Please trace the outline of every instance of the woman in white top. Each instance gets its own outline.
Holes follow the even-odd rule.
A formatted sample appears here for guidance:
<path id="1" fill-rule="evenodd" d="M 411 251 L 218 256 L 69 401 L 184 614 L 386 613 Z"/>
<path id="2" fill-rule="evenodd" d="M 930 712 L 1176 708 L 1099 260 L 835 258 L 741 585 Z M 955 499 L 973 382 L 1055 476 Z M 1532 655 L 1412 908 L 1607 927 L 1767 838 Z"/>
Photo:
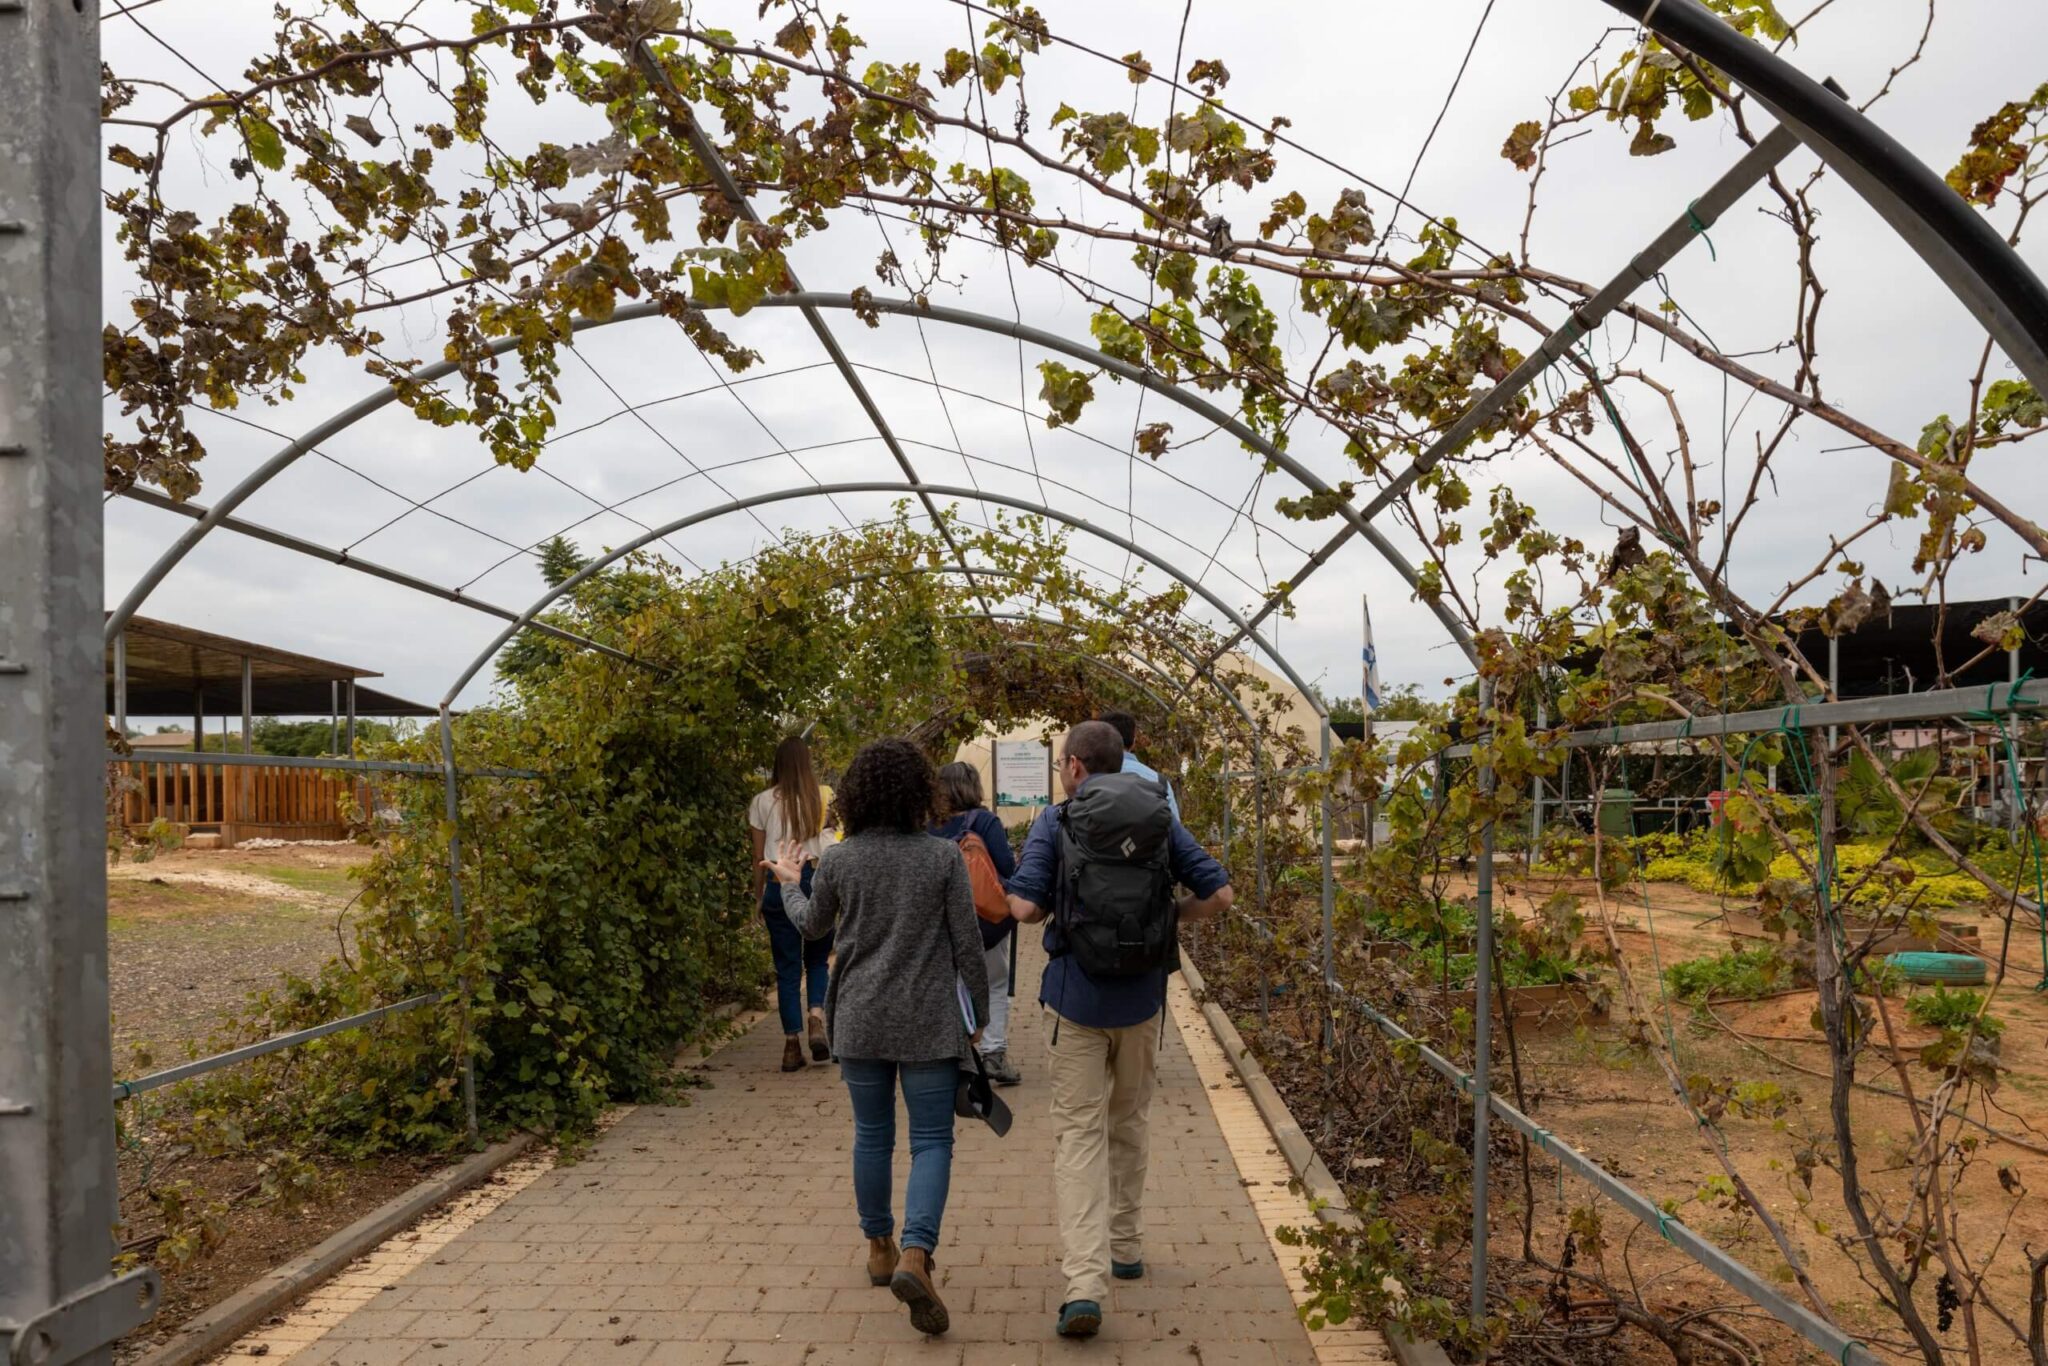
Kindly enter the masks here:
<path id="1" fill-rule="evenodd" d="M 823 1062 L 830 1057 L 824 1014 L 832 936 L 806 941 L 785 915 L 779 883 L 767 879 L 763 865 L 764 851 L 782 850 L 785 841 L 795 841 L 803 850 L 802 888 L 808 893 L 817 858 L 833 840 L 826 823 L 831 793 L 818 782 L 808 745 L 802 737 L 790 736 L 778 746 L 773 767 L 773 785 L 753 798 L 748 811 L 754 871 L 754 892 L 769 935 L 775 968 L 779 1014 L 786 1039 L 781 1068 L 786 1072 L 802 1069 L 805 1017 L 808 1012 L 808 1039 L 812 1060 Z"/>

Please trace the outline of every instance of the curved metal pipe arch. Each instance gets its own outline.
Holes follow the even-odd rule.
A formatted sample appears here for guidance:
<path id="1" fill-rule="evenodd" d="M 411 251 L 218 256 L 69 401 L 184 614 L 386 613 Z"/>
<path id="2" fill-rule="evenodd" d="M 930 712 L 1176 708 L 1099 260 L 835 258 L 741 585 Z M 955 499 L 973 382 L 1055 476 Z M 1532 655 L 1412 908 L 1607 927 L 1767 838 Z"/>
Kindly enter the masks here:
<path id="1" fill-rule="evenodd" d="M 1603 0 L 1610 7 L 1717 66 L 1767 107 L 1853 189 L 1949 288 L 2036 387 L 2048 394 L 2048 287 L 1986 219 L 1874 120 L 1765 46 L 1746 37 L 1697 0 Z"/>
<path id="2" fill-rule="evenodd" d="M 1319 718 L 1327 724 L 1327 711 L 1313 688 L 1280 651 L 1255 630 L 1227 601 L 1155 552 L 1115 532 L 1043 503 L 990 491 L 938 484 L 875 480 L 773 490 L 693 512 L 652 529 L 614 549 L 540 596 L 460 673 L 440 703 L 444 718 L 459 693 L 506 643 L 551 604 L 628 555 L 664 537 L 728 514 L 800 498 L 862 493 L 936 495 L 963 502 L 993 504 L 1044 517 L 1107 542 L 1147 562 L 1200 597 L 1255 644 L 1299 692 Z"/>
<path id="3" fill-rule="evenodd" d="M 1147 698 L 1164 711 L 1171 711 L 1170 704 L 1143 681 L 1120 667 L 1073 647 L 1063 647 L 1044 642 L 1013 640 L 992 641 L 991 648 L 1023 650 L 1029 652 L 1042 652 L 1092 665 L 1116 677 Z M 998 620 L 1002 614 L 996 614 Z"/>
<path id="4" fill-rule="evenodd" d="M 1168 632 L 1144 622 L 1133 613 L 1126 610 L 1115 614 L 1182 658 L 1198 676 L 1209 683 L 1236 711 L 1247 727 L 1255 754 L 1260 746 L 1256 723 L 1234 690 L 1224 685 L 1207 662 Z M 956 564 L 905 566 L 898 569 L 863 573 L 840 581 L 840 585 L 916 575 L 960 574 L 962 570 Z M 975 576 L 1044 585 L 1047 579 L 1018 571 L 978 565 L 970 567 Z M 1027 619 L 1047 624 L 1067 625 L 1058 619 L 1034 616 Z M 1101 610 L 1109 610 L 1110 604 L 1097 601 L 1090 604 Z M 994 614 L 999 618 L 1019 614 Z M 972 619 L 982 619 L 981 614 L 974 614 Z"/>
<path id="5" fill-rule="evenodd" d="M 1328 492 L 1328 485 L 1304 466 L 1215 405 L 1135 365 L 1029 325 L 939 305 L 918 306 L 914 301 L 876 297 L 860 300 L 860 310 L 903 315 L 1003 335 L 1086 362 L 1147 389 L 1215 424 L 1312 492 Z M 203 537 L 258 490 L 313 449 L 396 400 L 398 388 L 389 385 L 315 425 L 248 474 L 153 562 L 107 619 L 104 639 L 113 641 L 165 577 Z M 1414 566 L 1347 501 L 1339 513 L 1414 591 L 1419 581 Z M 855 309 L 851 295 L 803 292 L 764 297 L 754 307 Z M 571 325 L 575 332 L 663 315 L 659 304 L 641 303 L 619 308 L 607 319 L 576 319 Z M 1471 662 L 1479 662 L 1469 632 L 1439 601 L 1421 598 Z M 432 382 L 454 372 L 463 362 L 444 361 L 420 368 L 409 382 L 415 385 Z M 489 354 L 500 355 L 517 347 L 516 338 L 493 342 Z M 897 487 L 912 493 L 917 489 L 907 481 Z M 814 485 L 811 491 L 837 486 Z"/>

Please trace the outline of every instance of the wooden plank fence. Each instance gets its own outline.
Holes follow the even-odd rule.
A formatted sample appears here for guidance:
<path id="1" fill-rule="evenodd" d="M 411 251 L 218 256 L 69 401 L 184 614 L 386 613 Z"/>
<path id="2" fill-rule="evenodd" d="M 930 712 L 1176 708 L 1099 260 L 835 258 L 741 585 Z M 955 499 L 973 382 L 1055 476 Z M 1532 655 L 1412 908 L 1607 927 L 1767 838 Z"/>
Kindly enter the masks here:
<path id="1" fill-rule="evenodd" d="M 112 778 L 121 788 L 118 798 L 123 820 L 130 831 L 141 832 L 159 819 L 195 832 L 219 833 L 223 848 L 255 838 L 306 840 L 346 838 L 350 830 L 341 803 L 351 792 L 357 811 L 370 811 L 375 798 L 368 779 L 360 775 L 298 767 L 209 763 L 202 754 L 169 762 L 111 762 Z"/>

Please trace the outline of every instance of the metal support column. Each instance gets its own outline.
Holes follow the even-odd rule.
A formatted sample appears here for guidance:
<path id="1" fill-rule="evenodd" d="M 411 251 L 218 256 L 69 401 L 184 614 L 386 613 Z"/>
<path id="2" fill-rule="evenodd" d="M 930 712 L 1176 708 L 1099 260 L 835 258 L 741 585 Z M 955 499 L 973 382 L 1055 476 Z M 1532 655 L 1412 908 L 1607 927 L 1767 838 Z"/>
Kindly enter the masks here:
<path id="1" fill-rule="evenodd" d="M 457 958 L 466 956 L 468 937 L 461 885 L 461 836 L 458 783 L 450 706 L 444 701 L 438 712 L 443 765 L 445 818 L 448 826 L 449 850 L 450 901 Z M 458 1009 L 461 1013 L 461 1086 L 466 1134 L 473 1144 L 478 1134 L 474 1068 L 474 1044 L 469 1031 L 469 981 L 466 971 L 458 975 Z M 349 683 L 353 713 L 353 680 Z"/>
<path id="2" fill-rule="evenodd" d="M 2015 723 L 2013 730 L 2015 741 L 2014 753 L 2017 759 L 2008 775 L 2008 832 L 2017 838 L 2021 828 L 2022 814 L 2026 801 L 2023 761 L 2024 757 L 2023 746 L 2016 742 L 2024 740 L 2024 728 Z M 2008 652 L 2008 682 L 2016 688 L 2021 678 L 2020 649 L 2016 647 Z M 2008 597 L 2008 610 L 2018 614 L 2021 601 L 2016 597 Z"/>
<path id="3" fill-rule="evenodd" d="M 0 754 L 6 754 L 6 798 L 0 801 L 0 1361 L 106 1362 L 111 1342 L 154 1312 L 161 1284 L 148 1268 L 111 1276 L 117 1206 L 107 963 L 104 785 L 106 744 L 103 553 L 98 385 L 101 318 L 98 5 L 0 4 L 0 500 L 8 530 L 0 538 Z"/>
<path id="4" fill-rule="evenodd" d="M 125 632 L 114 641 L 114 726 L 117 733 L 125 738 L 127 731 L 128 709 L 127 669 L 125 645 Z"/>
<path id="5" fill-rule="evenodd" d="M 1474 987 L 1474 1058 L 1471 1087 L 1474 1108 L 1472 1138 L 1473 1241 L 1470 1314 L 1475 1331 L 1483 1330 L 1486 1308 L 1488 1233 L 1488 1186 L 1490 1111 L 1490 1035 L 1492 1000 L 1494 822 L 1489 818 L 1482 828 L 1480 856 L 1476 884 L 1476 969 Z M 1490 763 L 1482 759 L 1477 775 L 1482 802 L 1492 794 L 1495 777 Z M 1492 682 L 1482 675 L 1477 689 L 1481 723 L 1492 705 Z"/>
<path id="6" fill-rule="evenodd" d="M 1545 796 L 1544 783 L 1540 774 L 1532 775 L 1531 786 L 1531 817 L 1530 842 L 1527 865 L 1532 874 L 1539 860 L 1544 826 L 1544 812 Z M 1539 693 L 1535 705 L 1536 726 L 1539 731 L 1547 728 L 1547 711 L 1544 700 Z"/>
<path id="7" fill-rule="evenodd" d="M 1839 687 L 1839 637 L 1830 636 L 1828 642 L 1827 686 L 1828 694 L 1826 701 L 1832 703 L 1840 700 Z M 1831 724 L 1827 729 L 1828 763 L 1833 762 L 1838 740 L 1838 727 Z"/>
<path id="8" fill-rule="evenodd" d="M 340 733 L 341 724 L 340 717 L 340 686 L 338 681 L 330 681 L 330 712 L 331 720 L 329 753 L 339 753 Z"/>
<path id="9" fill-rule="evenodd" d="M 1335 987 L 1334 954 L 1334 908 L 1335 896 L 1333 806 L 1332 801 L 1332 728 L 1326 713 L 1320 719 L 1320 748 L 1322 775 L 1320 811 L 1322 871 L 1321 892 L 1321 970 L 1326 985 Z M 1327 1004 L 1324 1011 L 1325 1048 L 1334 1046 L 1334 1016 Z"/>
<path id="10" fill-rule="evenodd" d="M 243 657 L 241 661 L 241 718 L 242 754 L 253 754 L 253 675 L 251 659 Z"/>
<path id="11" fill-rule="evenodd" d="M 204 752 L 204 724 L 205 708 L 203 688 L 195 682 L 193 693 L 193 727 L 192 731 L 195 754 Z"/>
<path id="12" fill-rule="evenodd" d="M 346 706 L 344 735 L 345 753 L 348 757 L 355 757 L 356 746 L 357 699 L 355 678 L 350 678 L 344 686 Z"/>

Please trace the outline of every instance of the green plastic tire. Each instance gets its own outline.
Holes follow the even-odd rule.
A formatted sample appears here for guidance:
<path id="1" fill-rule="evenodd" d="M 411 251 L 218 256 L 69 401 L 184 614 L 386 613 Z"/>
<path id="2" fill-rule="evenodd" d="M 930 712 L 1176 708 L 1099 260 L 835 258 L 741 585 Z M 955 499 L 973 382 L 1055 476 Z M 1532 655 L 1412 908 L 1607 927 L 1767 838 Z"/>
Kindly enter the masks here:
<path id="1" fill-rule="evenodd" d="M 1889 955 L 1889 962 L 1903 974 L 1909 982 L 1919 984 L 1976 985 L 1985 981 L 1987 973 L 1984 961 L 1974 955 L 1931 952 L 1901 952 Z"/>

